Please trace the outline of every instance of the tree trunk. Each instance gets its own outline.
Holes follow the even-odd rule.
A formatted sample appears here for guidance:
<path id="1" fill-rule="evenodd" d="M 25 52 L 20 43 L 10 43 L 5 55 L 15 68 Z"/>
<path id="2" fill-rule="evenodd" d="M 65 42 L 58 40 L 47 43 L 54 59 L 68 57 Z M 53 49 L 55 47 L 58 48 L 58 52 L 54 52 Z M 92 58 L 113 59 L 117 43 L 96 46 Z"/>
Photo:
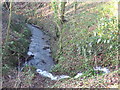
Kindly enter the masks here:
<path id="1" fill-rule="evenodd" d="M 77 1 L 75 0 L 74 5 L 74 9 L 76 15 L 77 7 Z"/>
<path id="2" fill-rule="evenodd" d="M 62 23 L 66 22 L 65 21 L 64 15 L 65 13 L 65 6 L 66 2 L 60 2 L 59 6 L 60 4 L 59 8 L 60 12 L 59 11 L 60 17 L 61 24 Z"/>

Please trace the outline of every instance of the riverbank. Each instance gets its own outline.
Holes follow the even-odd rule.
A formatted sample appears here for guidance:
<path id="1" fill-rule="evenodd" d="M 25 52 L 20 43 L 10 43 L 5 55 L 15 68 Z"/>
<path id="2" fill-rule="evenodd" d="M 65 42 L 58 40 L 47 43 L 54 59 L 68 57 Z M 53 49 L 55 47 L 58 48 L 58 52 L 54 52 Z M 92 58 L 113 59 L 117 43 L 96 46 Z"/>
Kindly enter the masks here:
<path id="1" fill-rule="evenodd" d="M 56 82 L 50 80 L 52 79 L 46 78 L 42 76 L 36 72 L 36 68 L 33 66 L 25 66 L 23 71 L 21 72 L 18 67 L 22 66 L 27 60 L 29 56 L 27 53 L 29 50 L 29 45 L 32 40 L 29 38 L 33 35 L 32 34 L 28 28 L 27 28 L 24 17 L 17 15 L 13 13 L 12 12 L 11 27 L 10 25 L 9 41 L 7 43 L 9 43 L 8 51 L 6 52 L 4 51 L 4 47 L 6 43 L 5 40 L 6 36 L 9 14 L 9 11 L 5 11 L 1 12 L 3 13 L 3 27 L 2 31 L 3 39 L 2 43 L 3 47 L 3 55 L 2 78 L 2 88 L 41 88 L 48 87 L 54 83 Z M 45 47 L 41 47 L 37 46 L 39 47 L 37 50 L 40 48 L 44 48 Z M 49 39 L 46 35 L 46 40 Z M 48 51 L 47 53 L 50 55 Z M 50 69 L 50 67 L 48 66 L 49 67 L 48 69 Z M 39 34 L 38 32 L 37 34 Z M 47 66 L 45 67 L 47 68 Z"/>
<path id="2" fill-rule="evenodd" d="M 25 19 L 27 23 L 32 23 L 41 28 L 41 30 L 51 37 L 50 40 L 50 45 L 52 52 L 52 56 L 55 60 L 54 61 L 56 62 L 55 67 L 52 71 L 56 75 L 62 75 L 64 74 L 70 76 L 71 78 L 61 80 L 57 81 L 53 81 L 49 78 L 43 77 L 39 74 L 43 74 L 43 71 L 39 70 L 38 69 L 38 73 L 36 73 L 35 69 L 32 67 L 27 66 L 24 71 L 25 72 L 17 72 L 16 70 L 16 74 L 12 75 L 13 74 L 8 74 L 6 78 L 9 79 L 9 82 L 6 81 L 6 86 L 9 87 L 10 82 L 14 82 L 13 83 L 11 87 L 23 87 L 21 88 L 28 87 L 32 88 L 39 87 L 37 88 L 44 87 L 50 87 L 61 88 L 63 87 L 68 88 L 68 87 L 72 88 L 76 87 L 77 88 L 89 88 L 116 88 L 118 87 L 119 79 L 118 80 L 119 76 L 118 77 L 119 72 L 118 61 L 119 56 L 118 49 L 119 46 L 117 41 L 118 39 L 118 33 L 119 35 L 117 24 L 118 26 L 117 20 L 118 22 L 117 11 L 117 3 L 113 2 L 84 2 L 78 3 L 77 10 L 78 11 L 74 12 L 74 3 L 68 2 L 66 5 L 65 18 L 67 22 L 64 23 L 62 28 L 62 32 L 60 36 L 61 40 L 59 42 L 59 37 L 57 37 L 57 32 L 59 27 L 57 26 L 55 21 L 54 14 L 55 13 L 50 3 L 26 3 L 20 2 L 22 3 L 16 3 L 13 8 L 13 13 L 14 12 L 18 15 L 22 15 L 27 19 Z M 105 70 L 109 72 L 110 73 L 105 74 L 101 73 L 100 70 Z M 73 77 L 78 74 L 79 74 L 77 79 Z M 96 72 L 95 69 L 100 69 Z M 61 50 L 58 49 L 62 46 Z M 12 76 L 17 75 L 14 77 Z"/>
<path id="3" fill-rule="evenodd" d="M 25 60 L 27 57 L 28 45 L 29 47 L 30 42 L 30 38 L 31 34 L 29 30 L 28 32 L 28 28 L 25 25 L 24 17 L 20 15 L 17 15 L 13 13 L 11 13 L 12 16 L 10 20 L 8 20 L 9 16 L 9 11 L 8 11 L 3 8 L 2 15 L 3 15 L 2 20 L 2 47 L 3 55 L 2 53 L 3 57 L 2 61 L 3 67 L 3 75 L 7 73 L 9 69 L 11 69 L 15 68 L 25 62 Z M 10 22 L 10 26 L 9 24 Z"/>

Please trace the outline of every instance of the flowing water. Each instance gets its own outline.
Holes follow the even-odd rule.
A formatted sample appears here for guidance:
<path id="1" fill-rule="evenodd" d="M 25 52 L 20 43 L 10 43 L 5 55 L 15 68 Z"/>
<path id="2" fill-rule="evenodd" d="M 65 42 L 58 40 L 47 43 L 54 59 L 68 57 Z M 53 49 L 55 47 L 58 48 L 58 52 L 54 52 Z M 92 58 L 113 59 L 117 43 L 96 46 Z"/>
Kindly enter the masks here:
<path id="1" fill-rule="evenodd" d="M 29 48 L 28 54 L 29 56 L 33 56 L 33 58 L 26 62 L 25 63 L 24 65 L 27 65 L 25 64 L 36 67 L 36 72 L 45 77 L 47 77 L 51 79 L 52 80 L 58 80 L 66 78 L 70 78 L 70 76 L 66 75 L 53 75 L 53 74 L 49 72 L 54 65 L 54 62 L 52 57 L 51 56 L 51 52 L 50 45 L 48 40 L 46 40 L 47 35 L 46 35 L 42 32 L 43 31 L 34 26 L 29 24 L 27 24 L 27 26 L 30 30 L 32 35 L 31 40 L 31 42 Z M 93 69 L 96 70 L 103 71 L 105 73 L 109 73 L 109 70 L 107 68 L 97 67 Z M 75 76 L 73 77 L 76 78 L 77 78 L 83 75 L 84 74 L 80 72 Z"/>
<path id="2" fill-rule="evenodd" d="M 58 75 L 54 76 L 51 72 L 50 74 L 49 72 L 54 65 L 54 62 L 52 57 L 51 56 L 51 52 L 50 48 L 49 41 L 44 38 L 48 37 L 42 32 L 43 31 L 34 26 L 29 24 L 27 24 L 27 26 L 30 30 L 32 35 L 31 40 L 31 42 L 29 48 L 28 54 L 29 56 L 33 56 L 33 58 L 26 62 L 25 63 L 24 65 L 27 65 L 25 64 L 36 67 L 37 68 L 36 71 L 37 72 L 41 75 L 45 77 L 51 78 L 51 80 L 59 80 L 65 78 L 69 78 L 69 76 L 65 75 Z"/>
<path id="3" fill-rule="evenodd" d="M 34 55 L 34 57 L 30 60 L 27 62 L 27 64 L 35 67 L 38 69 L 40 69 L 44 71 L 49 71 L 54 65 L 53 58 L 51 56 L 51 52 L 49 43 L 47 42 L 50 42 L 45 40 L 46 35 L 42 32 L 43 31 L 39 29 L 32 25 L 28 24 L 27 25 L 30 30 L 32 35 L 31 40 L 31 42 L 29 48 L 28 55 L 31 56 L 29 55 Z"/>

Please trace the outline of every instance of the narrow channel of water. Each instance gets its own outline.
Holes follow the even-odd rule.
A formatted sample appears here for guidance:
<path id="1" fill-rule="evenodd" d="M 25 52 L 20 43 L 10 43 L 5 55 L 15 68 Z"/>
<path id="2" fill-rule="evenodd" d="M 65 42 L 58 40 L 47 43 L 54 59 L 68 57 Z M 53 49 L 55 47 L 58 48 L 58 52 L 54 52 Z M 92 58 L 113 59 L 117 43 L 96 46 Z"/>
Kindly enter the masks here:
<path id="1" fill-rule="evenodd" d="M 53 65 L 54 67 L 54 62 L 52 57 L 51 56 L 51 51 L 50 47 L 49 42 L 46 38 L 47 36 L 42 32 L 43 31 L 34 26 L 30 24 L 27 24 L 27 26 L 30 30 L 32 35 L 31 38 L 31 42 L 29 46 L 29 50 L 27 54 L 30 56 L 32 56 L 32 59 L 28 60 L 30 61 L 25 62 L 23 66 L 27 65 L 25 64 L 36 67 L 36 72 L 45 77 L 47 77 L 51 79 L 52 80 L 58 80 L 66 78 L 69 78 L 69 76 L 65 75 L 56 75 L 56 76 L 51 73 L 48 72 L 52 69 Z"/>
<path id="2" fill-rule="evenodd" d="M 28 54 L 29 56 L 33 56 L 32 59 L 31 59 L 23 64 L 25 65 L 27 64 L 28 65 L 36 67 L 36 72 L 45 77 L 47 77 L 51 79 L 52 80 L 58 80 L 66 78 L 70 78 L 70 76 L 66 75 L 54 75 L 51 73 L 49 73 L 49 72 L 54 65 L 54 62 L 52 57 L 51 56 L 51 51 L 49 43 L 49 41 L 45 39 L 46 37 L 46 35 L 42 32 L 43 31 L 34 26 L 29 24 L 27 24 L 27 26 L 30 30 L 32 34 L 31 41 L 29 48 Z M 107 68 L 97 67 L 93 69 L 96 70 L 103 71 L 104 73 L 108 73 L 110 72 Z M 77 78 L 83 75 L 83 74 L 84 73 L 80 72 L 76 74 L 77 75 L 73 77 L 76 78 Z"/>
<path id="3" fill-rule="evenodd" d="M 46 35 L 42 32 L 43 31 L 34 26 L 29 24 L 27 24 L 27 25 L 30 30 L 32 35 L 31 40 L 31 42 L 29 48 L 28 55 L 30 55 L 28 56 L 33 55 L 33 58 L 27 62 L 27 64 L 35 67 L 38 69 L 40 69 L 44 71 L 50 71 L 50 69 L 54 66 L 53 57 L 52 59 L 51 54 L 50 45 L 47 43 L 50 41 L 46 41 L 46 38 L 45 40 Z"/>

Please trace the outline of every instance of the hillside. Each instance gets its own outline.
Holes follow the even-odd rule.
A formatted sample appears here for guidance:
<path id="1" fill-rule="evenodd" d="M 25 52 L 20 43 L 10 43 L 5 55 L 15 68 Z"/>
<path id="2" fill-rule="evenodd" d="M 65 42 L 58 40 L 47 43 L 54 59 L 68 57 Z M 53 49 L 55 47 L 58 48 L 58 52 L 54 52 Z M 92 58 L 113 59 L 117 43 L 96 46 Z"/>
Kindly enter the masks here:
<path id="1" fill-rule="evenodd" d="M 52 58 L 54 59 L 55 65 L 50 72 L 56 75 L 69 75 L 70 78 L 57 81 L 52 81 L 48 78 L 43 77 L 35 72 L 35 67 L 27 66 L 23 72 L 18 72 L 21 76 L 17 83 L 20 88 L 28 87 L 33 88 L 37 87 L 68 88 L 118 88 L 119 80 L 119 70 L 120 72 L 119 65 L 119 33 L 118 29 L 119 29 L 118 7 L 118 3 L 114 1 L 108 2 L 67 2 L 65 5 L 64 19 L 61 23 L 60 16 L 62 12 L 59 10 L 63 9 L 58 6 L 63 4 L 56 1 L 52 2 L 35 2 L 31 3 L 27 2 L 20 2 L 12 3 L 12 8 L 11 12 L 12 16 L 10 24 L 9 42 L 5 43 L 6 38 L 4 36 L 6 36 L 5 33 L 9 25 L 9 21 L 8 20 L 10 16 L 10 11 L 4 9 L 3 11 L 3 52 L 4 50 L 3 59 L 3 71 L 5 70 L 4 80 L 8 80 L 10 82 L 5 82 L 4 87 L 8 87 L 11 81 L 16 88 L 13 81 L 17 79 L 18 71 L 15 69 L 20 59 L 22 64 L 27 57 L 27 52 L 31 41 L 30 38 L 31 34 L 27 27 L 25 23 L 33 24 L 40 29 L 47 35 L 50 37 L 50 43 L 50 48 L 52 51 Z M 109 71 L 109 73 L 105 73 L 99 70 L 94 69 L 98 67 L 102 69 L 103 68 Z M 9 76 L 12 78 L 11 73 L 16 73 L 12 81 L 5 77 Z M 78 73 L 82 73 L 82 75 L 75 79 L 74 76 L 78 74 Z M 6 47 L 6 43 L 10 47 Z M 5 51 L 6 48 L 9 51 Z M 27 78 L 24 81 L 23 78 Z M 11 68 L 13 69 L 11 72 Z M 8 85 L 5 83 L 9 83 Z"/>

